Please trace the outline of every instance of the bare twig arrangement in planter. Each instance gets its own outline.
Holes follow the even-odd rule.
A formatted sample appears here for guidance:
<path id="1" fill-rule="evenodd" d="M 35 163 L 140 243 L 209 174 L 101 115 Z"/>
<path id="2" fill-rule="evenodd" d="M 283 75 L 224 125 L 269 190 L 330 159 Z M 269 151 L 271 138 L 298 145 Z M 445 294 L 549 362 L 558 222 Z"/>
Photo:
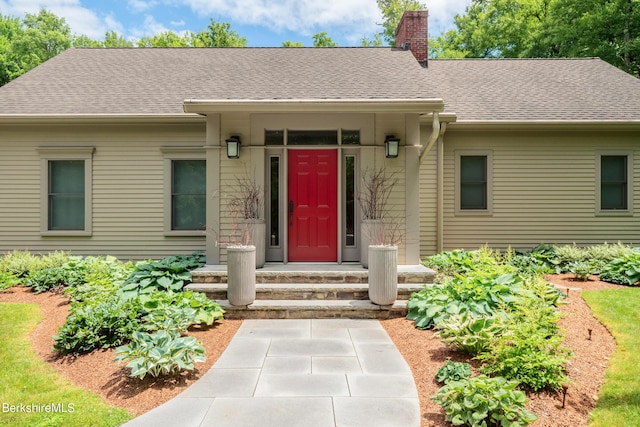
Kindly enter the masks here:
<path id="1" fill-rule="evenodd" d="M 264 189 L 256 183 L 255 179 L 251 179 L 247 177 L 237 178 L 237 184 L 233 189 L 233 196 L 229 198 L 229 206 L 238 213 L 239 218 L 246 219 L 263 219 L 264 205 Z"/>
<path id="2" fill-rule="evenodd" d="M 387 212 L 387 203 L 394 187 L 398 180 L 395 176 L 395 172 L 387 175 L 385 169 L 369 170 L 368 168 L 363 171 L 361 189 L 358 196 L 358 200 L 361 210 L 363 220 L 375 220 L 382 219 Z"/>

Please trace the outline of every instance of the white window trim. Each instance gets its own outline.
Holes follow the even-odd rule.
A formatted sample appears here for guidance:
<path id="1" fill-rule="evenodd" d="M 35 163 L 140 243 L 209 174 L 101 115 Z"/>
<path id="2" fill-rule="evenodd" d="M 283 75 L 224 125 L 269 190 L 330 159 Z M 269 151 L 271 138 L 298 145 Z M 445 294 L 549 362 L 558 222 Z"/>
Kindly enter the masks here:
<path id="1" fill-rule="evenodd" d="M 595 163 L 595 216 L 632 216 L 634 203 L 633 196 L 633 182 L 634 184 L 633 175 L 634 165 L 633 150 L 604 150 L 596 152 Z M 601 156 L 627 156 L 627 209 L 622 210 L 606 209 L 601 208 Z"/>
<path id="2" fill-rule="evenodd" d="M 40 181 L 41 185 L 40 206 L 41 211 L 40 220 L 40 236 L 58 236 L 63 237 L 88 236 L 92 236 L 92 160 L 95 147 L 37 147 L 40 158 Z M 85 225 L 84 230 L 49 230 L 48 215 L 49 217 L 49 199 L 48 195 L 49 183 L 49 161 L 54 161 L 57 160 L 84 160 L 85 188 Z"/>
<path id="3" fill-rule="evenodd" d="M 164 187 L 164 236 L 170 237 L 189 236 L 201 236 L 205 235 L 205 230 L 172 230 L 172 208 L 171 204 L 172 192 L 172 160 L 206 160 L 206 150 L 202 147 L 162 147 L 161 151 L 164 157 L 164 171 L 163 175 Z"/>
<path id="4" fill-rule="evenodd" d="M 455 177 L 454 200 L 455 198 L 455 216 L 489 216 L 493 215 L 493 150 L 455 150 Z M 460 173 L 461 169 L 461 156 L 487 156 L 487 209 L 460 209 L 461 198 L 460 193 L 461 177 Z"/>

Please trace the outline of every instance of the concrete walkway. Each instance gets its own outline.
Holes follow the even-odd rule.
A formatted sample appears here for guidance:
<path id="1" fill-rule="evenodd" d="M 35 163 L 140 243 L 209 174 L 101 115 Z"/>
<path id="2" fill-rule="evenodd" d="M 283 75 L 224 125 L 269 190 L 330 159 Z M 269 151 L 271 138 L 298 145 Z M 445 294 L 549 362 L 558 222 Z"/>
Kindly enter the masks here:
<path id="1" fill-rule="evenodd" d="M 378 320 L 245 320 L 227 348 L 213 367 L 199 380 L 174 399 L 126 424 L 127 427 L 146 426 L 285 427 L 420 427 L 419 399 L 411 371 Z"/>

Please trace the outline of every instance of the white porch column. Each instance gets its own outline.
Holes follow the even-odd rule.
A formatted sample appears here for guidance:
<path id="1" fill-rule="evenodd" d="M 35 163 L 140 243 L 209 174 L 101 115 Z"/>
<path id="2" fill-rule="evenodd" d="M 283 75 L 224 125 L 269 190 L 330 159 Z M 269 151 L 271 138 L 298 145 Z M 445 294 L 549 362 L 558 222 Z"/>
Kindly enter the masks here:
<path id="1" fill-rule="evenodd" d="M 405 256 L 404 264 L 411 265 L 415 265 L 419 264 L 420 256 L 420 173 L 420 124 L 418 114 L 406 114 L 405 146 L 405 171 L 406 175 L 405 198 L 406 225 Z"/>
<path id="2" fill-rule="evenodd" d="M 220 232 L 220 158 L 223 147 L 221 143 L 220 118 L 220 114 L 207 114 L 206 135 L 206 163 L 207 167 L 206 174 L 206 186 L 207 190 L 206 209 L 206 220 L 207 224 L 206 243 L 206 264 L 220 264 L 220 249 L 216 242 Z"/>

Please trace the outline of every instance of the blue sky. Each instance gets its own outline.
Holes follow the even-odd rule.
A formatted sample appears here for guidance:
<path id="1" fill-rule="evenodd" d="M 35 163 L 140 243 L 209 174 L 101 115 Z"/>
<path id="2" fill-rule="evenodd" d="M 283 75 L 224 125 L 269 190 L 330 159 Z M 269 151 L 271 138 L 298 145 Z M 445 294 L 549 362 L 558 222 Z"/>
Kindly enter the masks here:
<path id="1" fill-rule="evenodd" d="M 306 47 L 312 45 L 312 35 L 324 31 L 341 46 L 358 46 L 363 36 L 370 37 L 380 30 L 381 19 L 375 0 L 135 0 L 0 0 L 0 14 L 22 17 L 26 13 L 37 13 L 41 8 L 45 8 L 66 19 L 74 34 L 85 34 L 94 39 L 103 39 L 106 32 L 114 30 L 131 40 L 169 30 L 180 33 L 188 30 L 197 32 L 206 28 L 212 18 L 217 21 L 231 23 L 233 30 L 247 38 L 249 46 L 279 46 L 286 40 L 303 42 Z M 433 36 L 453 27 L 453 17 L 458 13 L 462 13 L 471 0 L 422 0 L 427 4 L 430 15 L 430 35 Z"/>

